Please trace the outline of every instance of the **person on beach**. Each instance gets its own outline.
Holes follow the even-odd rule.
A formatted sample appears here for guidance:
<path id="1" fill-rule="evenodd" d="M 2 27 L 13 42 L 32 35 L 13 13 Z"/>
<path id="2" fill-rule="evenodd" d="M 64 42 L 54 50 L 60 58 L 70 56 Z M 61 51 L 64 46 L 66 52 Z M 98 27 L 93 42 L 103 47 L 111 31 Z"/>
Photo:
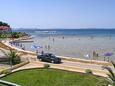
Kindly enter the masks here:
<path id="1" fill-rule="evenodd" d="M 51 45 L 48 45 L 48 49 L 49 51 L 51 47 L 49 46 Z"/>
<path id="2" fill-rule="evenodd" d="M 38 50 L 36 50 L 36 54 L 38 55 Z"/>
<path id="3" fill-rule="evenodd" d="M 66 38 L 64 37 L 63 35 L 62 39 Z"/>
<path id="4" fill-rule="evenodd" d="M 96 57 L 96 53 L 97 52 L 93 51 L 93 58 L 95 61 Z"/>
<path id="5" fill-rule="evenodd" d="M 11 46 L 13 45 L 12 42 L 9 42 Z"/>
<path id="6" fill-rule="evenodd" d="M 90 36 L 91 39 L 94 39 L 94 36 Z"/>
<path id="7" fill-rule="evenodd" d="M 20 46 L 18 42 L 17 45 L 18 46 Z"/>
<path id="8" fill-rule="evenodd" d="M 41 52 L 42 56 L 44 53 L 43 49 Z"/>
<path id="9" fill-rule="evenodd" d="M 18 43 L 16 43 L 16 46 L 18 46 Z"/>
<path id="10" fill-rule="evenodd" d="M 22 47 L 22 44 L 20 44 L 20 47 Z"/>
<path id="11" fill-rule="evenodd" d="M 107 57 L 107 61 L 109 62 L 110 61 L 109 58 L 111 57 Z"/>
<path id="12" fill-rule="evenodd" d="M 25 46 L 21 48 L 23 49 L 24 50 L 25 50 Z"/>
<path id="13" fill-rule="evenodd" d="M 105 57 L 104 56 L 104 61 L 106 61 Z"/>
<path id="14" fill-rule="evenodd" d="M 97 60 L 99 56 L 99 55 L 97 52 L 96 54 Z"/>
<path id="15" fill-rule="evenodd" d="M 93 53 L 93 58 L 94 60 L 98 60 L 98 56 L 99 58 L 98 52 L 97 54 L 94 50 Z"/>
<path id="16" fill-rule="evenodd" d="M 53 39 L 53 43 L 55 41 L 54 37 Z"/>
<path id="17" fill-rule="evenodd" d="M 45 49 L 47 50 L 47 45 L 45 45 Z"/>

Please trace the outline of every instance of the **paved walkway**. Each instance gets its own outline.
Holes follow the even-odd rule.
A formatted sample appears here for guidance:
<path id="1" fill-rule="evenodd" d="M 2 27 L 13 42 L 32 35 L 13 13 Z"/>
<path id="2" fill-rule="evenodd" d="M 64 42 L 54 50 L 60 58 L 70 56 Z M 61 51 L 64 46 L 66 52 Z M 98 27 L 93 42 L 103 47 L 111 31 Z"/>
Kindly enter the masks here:
<path id="1" fill-rule="evenodd" d="M 39 68 L 43 67 L 43 64 L 47 64 L 46 63 L 50 65 L 51 68 L 61 69 L 70 71 L 81 72 L 85 73 L 86 68 L 87 69 L 91 69 L 93 72 L 93 74 L 105 77 L 107 77 L 106 72 L 107 74 L 107 71 L 102 69 L 102 65 L 91 64 L 87 64 L 78 62 L 75 62 L 63 60 L 63 63 L 59 64 L 54 64 L 45 62 L 35 61 L 30 62 L 30 63 L 23 66 L 13 71 L 15 71 L 25 69 L 35 68 Z"/>

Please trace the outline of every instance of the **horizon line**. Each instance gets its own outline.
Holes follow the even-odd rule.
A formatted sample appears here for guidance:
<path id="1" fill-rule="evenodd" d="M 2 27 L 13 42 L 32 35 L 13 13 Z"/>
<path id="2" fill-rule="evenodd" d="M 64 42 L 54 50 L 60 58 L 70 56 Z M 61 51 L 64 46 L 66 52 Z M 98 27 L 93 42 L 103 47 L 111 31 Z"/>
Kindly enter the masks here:
<path id="1" fill-rule="evenodd" d="M 115 29 L 115 28 L 11 28 L 14 29 L 39 29 L 37 30 L 44 29 Z"/>

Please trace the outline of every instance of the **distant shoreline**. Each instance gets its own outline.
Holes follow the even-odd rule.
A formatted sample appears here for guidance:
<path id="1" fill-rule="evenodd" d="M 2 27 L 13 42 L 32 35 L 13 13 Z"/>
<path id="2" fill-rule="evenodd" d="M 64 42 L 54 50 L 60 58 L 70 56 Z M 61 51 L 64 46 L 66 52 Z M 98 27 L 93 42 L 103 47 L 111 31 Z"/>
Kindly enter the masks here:
<path id="1" fill-rule="evenodd" d="M 14 31 L 21 30 L 19 31 L 24 30 L 89 30 L 87 29 L 92 30 L 111 30 L 115 29 L 115 28 L 72 28 L 74 29 L 70 28 L 72 29 L 68 28 L 67 29 L 65 28 L 48 28 L 50 29 L 44 28 L 45 29 L 37 28 L 13 28 Z"/>

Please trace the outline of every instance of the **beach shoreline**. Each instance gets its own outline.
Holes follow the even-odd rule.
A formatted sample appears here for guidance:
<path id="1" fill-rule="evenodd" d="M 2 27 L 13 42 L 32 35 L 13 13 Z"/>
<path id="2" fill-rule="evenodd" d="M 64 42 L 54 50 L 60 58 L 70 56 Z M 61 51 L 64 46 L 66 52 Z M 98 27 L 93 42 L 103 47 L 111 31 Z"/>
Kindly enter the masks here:
<path id="1" fill-rule="evenodd" d="M 78 58 L 67 57 L 63 56 L 57 56 L 60 57 L 65 60 L 76 62 L 81 62 L 91 64 L 105 65 L 107 66 L 112 64 L 111 63 L 103 61 L 91 60 L 82 59 Z M 31 55 L 35 57 L 36 56 L 37 56 L 36 52 L 34 52 L 26 50 L 20 49 L 15 46 L 12 46 L 8 43 L 11 41 L 6 40 L 8 41 L 3 41 L 0 43 L 6 47 L 6 49 L 12 49 L 18 52 L 19 53 L 23 53 L 25 55 Z"/>
<path id="2" fill-rule="evenodd" d="M 56 55 L 68 57 L 85 59 L 90 60 L 99 60 L 104 61 L 104 58 L 105 57 L 107 58 L 105 60 L 108 61 L 108 57 L 105 56 L 104 57 L 105 53 L 110 52 L 114 53 L 115 50 L 114 44 L 115 40 L 115 37 L 113 37 L 110 39 L 107 37 L 95 37 L 92 39 L 89 37 L 78 37 L 74 36 L 70 37 L 71 36 L 67 37 L 65 35 L 63 40 L 63 36 L 57 36 L 53 37 L 55 36 L 45 37 L 38 37 L 38 36 L 31 40 L 35 41 L 32 43 L 22 43 L 24 44 L 26 49 L 31 51 L 35 51 L 35 49 L 31 49 L 30 45 L 39 45 L 43 47 L 42 50 L 47 53 L 47 52 L 54 53 Z M 114 59 L 115 54 L 111 55 L 113 56 L 110 56 L 109 61 L 115 60 Z M 94 58 L 93 56 L 93 52 L 97 53 L 96 54 L 97 58 Z M 40 48 L 39 50 L 41 50 Z"/>

